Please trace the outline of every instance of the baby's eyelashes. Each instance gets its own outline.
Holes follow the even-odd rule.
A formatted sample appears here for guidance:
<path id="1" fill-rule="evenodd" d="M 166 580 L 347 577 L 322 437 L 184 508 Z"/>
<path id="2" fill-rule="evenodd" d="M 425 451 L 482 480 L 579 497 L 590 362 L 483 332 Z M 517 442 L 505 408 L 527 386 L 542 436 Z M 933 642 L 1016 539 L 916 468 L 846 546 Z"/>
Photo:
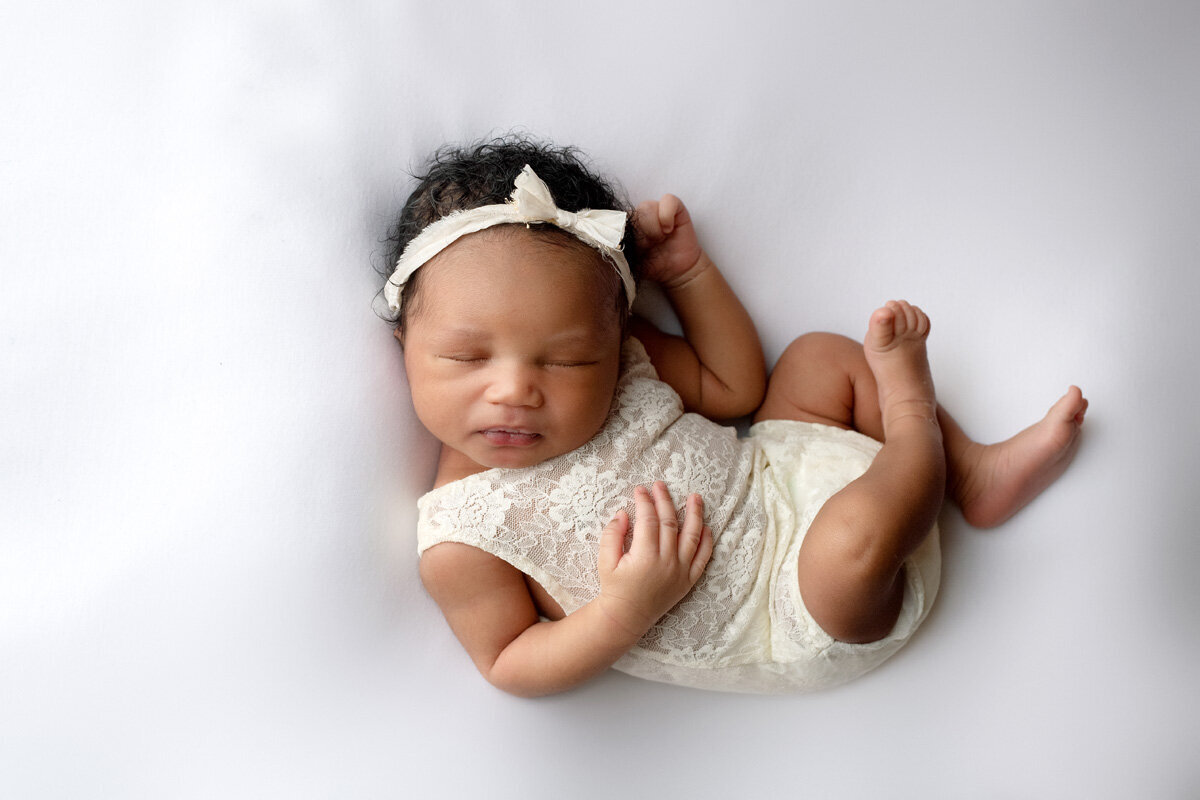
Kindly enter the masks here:
<path id="1" fill-rule="evenodd" d="M 573 368 L 593 366 L 601 363 L 597 360 L 555 359 L 548 359 L 535 362 L 534 367 Z M 465 364 L 481 364 L 491 360 L 491 356 L 484 354 L 441 354 L 436 357 L 441 360 Z"/>

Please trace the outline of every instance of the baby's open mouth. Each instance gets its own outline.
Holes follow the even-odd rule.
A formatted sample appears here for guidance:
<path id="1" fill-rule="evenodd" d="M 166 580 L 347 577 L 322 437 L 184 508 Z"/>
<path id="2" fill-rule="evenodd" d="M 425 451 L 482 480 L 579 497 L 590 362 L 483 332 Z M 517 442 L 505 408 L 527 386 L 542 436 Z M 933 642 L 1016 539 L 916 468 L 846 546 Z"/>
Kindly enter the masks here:
<path id="1" fill-rule="evenodd" d="M 482 434 L 489 443 L 500 446 L 529 446 L 541 438 L 540 434 L 513 429 L 501 428 L 482 429 Z"/>

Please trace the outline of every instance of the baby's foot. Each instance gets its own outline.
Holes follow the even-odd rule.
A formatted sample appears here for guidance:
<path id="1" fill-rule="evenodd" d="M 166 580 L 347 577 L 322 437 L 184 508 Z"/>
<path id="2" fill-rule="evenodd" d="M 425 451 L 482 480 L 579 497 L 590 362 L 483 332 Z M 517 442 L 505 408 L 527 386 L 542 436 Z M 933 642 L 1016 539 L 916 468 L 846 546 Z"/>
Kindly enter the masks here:
<path id="1" fill-rule="evenodd" d="M 930 328 L 929 318 L 921 309 L 904 301 L 890 301 L 872 314 L 864 344 L 864 353 L 877 383 L 885 440 L 891 428 L 907 418 L 916 418 L 922 422 L 936 424 L 936 400 L 925 345 Z"/>
<path id="2" fill-rule="evenodd" d="M 990 445 L 971 444 L 959 459 L 950 459 L 955 463 L 953 491 L 967 521 L 977 527 L 992 527 L 1003 523 L 1057 479 L 1068 466 L 1078 448 L 1080 430 L 1088 405 L 1079 388 L 1072 385 L 1066 394 L 1055 403 L 1043 419 L 1008 440 Z"/>

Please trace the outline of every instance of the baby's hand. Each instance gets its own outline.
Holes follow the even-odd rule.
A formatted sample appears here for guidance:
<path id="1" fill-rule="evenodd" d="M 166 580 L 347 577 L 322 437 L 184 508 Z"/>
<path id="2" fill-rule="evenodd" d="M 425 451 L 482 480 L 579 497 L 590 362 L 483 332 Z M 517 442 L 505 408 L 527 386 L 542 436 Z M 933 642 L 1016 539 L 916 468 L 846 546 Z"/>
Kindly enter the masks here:
<path id="1" fill-rule="evenodd" d="M 637 520 L 629 552 L 624 552 L 624 544 L 629 525 L 629 516 L 622 510 L 603 530 L 600 541 L 599 564 L 601 591 L 597 600 L 615 623 L 637 639 L 687 594 L 703 572 L 713 550 L 712 530 L 703 524 L 703 501 L 697 493 L 689 496 L 681 530 L 673 502 L 665 483 L 655 482 L 652 494 L 639 485 L 635 490 Z"/>
<path id="2" fill-rule="evenodd" d="M 680 287 L 694 277 L 692 271 L 701 267 L 703 253 L 686 207 L 678 197 L 667 193 L 659 201 L 645 201 L 637 207 L 633 220 L 638 244 L 645 254 L 644 263 L 644 276 L 670 289 Z"/>

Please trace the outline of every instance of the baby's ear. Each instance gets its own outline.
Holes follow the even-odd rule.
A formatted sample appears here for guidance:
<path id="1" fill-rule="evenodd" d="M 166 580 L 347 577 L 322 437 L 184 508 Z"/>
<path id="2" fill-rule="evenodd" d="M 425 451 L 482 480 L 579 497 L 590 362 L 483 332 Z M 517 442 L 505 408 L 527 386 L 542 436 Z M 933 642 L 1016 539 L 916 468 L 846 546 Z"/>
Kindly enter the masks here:
<path id="1" fill-rule="evenodd" d="M 398 326 L 394 329 L 393 334 L 394 336 L 400 344 L 403 349 L 404 342 L 404 334 L 402 328 Z"/>

